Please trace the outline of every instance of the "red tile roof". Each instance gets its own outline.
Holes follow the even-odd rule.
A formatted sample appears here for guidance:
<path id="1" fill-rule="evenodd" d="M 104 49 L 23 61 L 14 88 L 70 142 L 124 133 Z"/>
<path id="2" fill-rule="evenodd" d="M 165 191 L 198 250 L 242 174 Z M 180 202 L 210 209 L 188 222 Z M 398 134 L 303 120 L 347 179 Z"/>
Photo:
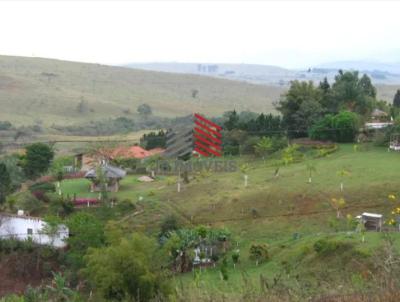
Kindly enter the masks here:
<path id="1" fill-rule="evenodd" d="M 165 150 L 161 148 L 155 148 L 150 150 L 146 150 L 143 148 L 139 146 L 132 146 L 130 147 L 118 147 L 110 151 L 110 157 L 112 158 L 116 158 L 120 157 L 125 158 L 134 158 L 141 159 L 158 154 L 162 154 Z"/>

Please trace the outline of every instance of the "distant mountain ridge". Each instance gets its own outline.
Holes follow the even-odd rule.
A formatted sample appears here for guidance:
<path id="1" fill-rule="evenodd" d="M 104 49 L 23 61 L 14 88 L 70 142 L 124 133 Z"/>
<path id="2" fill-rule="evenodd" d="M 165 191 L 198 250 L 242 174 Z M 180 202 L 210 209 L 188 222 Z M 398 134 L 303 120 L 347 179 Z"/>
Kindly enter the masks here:
<path id="1" fill-rule="evenodd" d="M 210 63 L 180 63 L 176 62 L 164 63 L 132 63 L 124 66 L 138 69 L 164 72 L 192 74 L 222 78 L 241 81 L 245 81 L 258 84 L 265 84 L 279 86 L 288 86 L 291 80 L 311 80 L 317 82 L 326 77 L 330 80 L 333 80 L 339 69 L 348 70 L 357 70 L 370 76 L 375 84 L 400 84 L 400 63 L 384 63 L 359 60 L 361 61 L 342 61 L 326 63 L 302 69 L 289 69 L 271 65 Z"/>

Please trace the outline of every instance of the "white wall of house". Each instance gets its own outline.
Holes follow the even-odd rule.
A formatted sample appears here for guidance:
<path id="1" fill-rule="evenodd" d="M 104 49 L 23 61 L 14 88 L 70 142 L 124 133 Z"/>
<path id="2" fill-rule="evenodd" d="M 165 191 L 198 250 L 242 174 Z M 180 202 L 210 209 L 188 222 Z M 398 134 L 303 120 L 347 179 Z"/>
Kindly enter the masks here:
<path id="1" fill-rule="evenodd" d="M 45 228 L 46 223 L 40 219 L 26 216 L 0 216 L 0 239 L 8 239 L 13 238 L 19 240 L 27 240 L 31 238 L 33 242 L 43 245 L 49 245 L 58 248 L 62 248 L 66 246 L 66 240 L 69 236 L 69 232 L 68 228 L 64 225 L 60 225 L 57 233 L 53 236 L 49 236 L 42 233 L 44 226 Z"/>

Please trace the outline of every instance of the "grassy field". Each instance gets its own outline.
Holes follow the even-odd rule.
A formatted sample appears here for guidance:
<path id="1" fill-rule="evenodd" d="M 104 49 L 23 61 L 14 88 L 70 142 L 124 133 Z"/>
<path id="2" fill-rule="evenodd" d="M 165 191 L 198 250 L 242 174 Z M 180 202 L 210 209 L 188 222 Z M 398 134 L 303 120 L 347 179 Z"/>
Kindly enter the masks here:
<path id="1" fill-rule="evenodd" d="M 233 108 L 241 111 L 246 110 L 269 112 L 273 110 L 272 102 L 277 101 L 282 91 L 280 87 L 255 85 L 241 82 L 218 79 L 208 77 L 137 70 L 129 68 L 107 66 L 96 64 L 89 64 L 37 58 L 31 58 L 0 56 L 0 120 L 8 120 L 18 125 L 41 125 L 45 127 L 53 124 L 60 125 L 68 125 L 122 116 L 128 116 L 135 117 L 137 106 L 143 103 L 149 104 L 153 109 L 154 114 L 160 116 L 173 117 L 186 115 L 195 112 L 201 112 L 207 115 L 216 116 Z M 87 111 L 81 114 L 77 109 L 78 105 L 83 99 L 87 104 Z M 193 90 L 197 90 L 199 94 L 195 98 L 191 95 Z"/>
<path id="2" fill-rule="evenodd" d="M 383 213 L 387 220 L 393 207 L 400 203 L 388 201 L 388 194 L 400 195 L 397 176 L 400 170 L 400 154 L 381 148 L 369 146 L 354 150 L 352 145 L 341 145 L 339 151 L 323 158 L 309 160 L 317 167 L 310 184 L 305 161 L 283 167 L 278 178 L 273 177 L 275 169 L 267 159 L 266 163 L 260 160 L 246 157 L 236 159 L 239 163 L 246 162 L 250 165 L 249 184 L 245 189 L 241 172 L 223 173 L 213 173 L 209 175 L 198 175 L 177 194 L 174 178 L 161 176 L 153 183 L 139 183 L 136 176 L 128 176 L 121 182 L 121 191 L 115 194 L 118 199 L 143 200 L 138 203 L 145 212 L 136 216 L 127 215 L 119 222 L 127 232 L 140 230 L 149 233 L 157 232 L 159 224 L 164 217 L 172 213 L 178 216 L 182 224 L 227 227 L 233 233 L 232 248 L 240 250 L 240 262 L 235 270 L 230 260 L 229 281 L 221 281 L 219 268 L 212 268 L 196 273 L 189 273 L 175 277 L 176 284 L 195 293 L 202 290 L 225 294 L 242 292 L 249 283 L 258 288 L 260 274 L 271 281 L 290 267 L 291 278 L 282 277 L 285 282 L 294 288 L 300 285 L 293 281 L 293 274 L 301 274 L 303 283 L 309 282 L 309 293 L 332 289 L 331 285 L 342 287 L 344 292 L 348 285 L 361 286 L 366 281 L 359 276 L 368 266 L 374 254 L 380 251 L 385 241 L 382 233 L 367 232 L 365 242 L 361 242 L 361 234 L 346 226 L 346 218 L 336 221 L 336 212 L 329 203 L 330 198 L 344 197 L 346 205 L 341 212 L 342 217 L 359 215 L 363 212 Z M 321 238 L 336 240 L 352 246 L 342 252 L 322 257 L 313 250 L 314 243 Z M 249 247 L 253 242 L 269 244 L 271 260 L 258 266 L 249 257 Z M 89 192 L 89 182 L 85 180 L 69 180 L 62 183 L 64 193 L 72 194 L 77 193 L 79 197 L 97 196 Z M 392 232 L 396 247 L 400 252 L 400 233 Z M 344 168 L 351 173 L 342 179 L 337 173 Z M 340 191 L 340 181 L 344 181 L 344 192 Z"/>
<path id="3" fill-rule="evenodd" d="M 152 106 L 154 114 L 158 116 L 173 117 L 199 112 L 211 116 L 217 116 L 228 110 L 236 109 L 237 111 L 250 110 L 257 112 L 274 112 L 273 102 L 277 101 L 286 88 L 276 86 L 258 85 L 203 76 L 146 71 L 128 68 L 62 61 L 49 59 L 0 56 L 0 120 L 7 120 L 17 125 L 38 125 L 45 129 L 53 125 L 73 125 L 123 116 L 136 118 L 136 107 L 144 102 Z M 384 85 L 378 87 L 378 97 L 391 102 L 398 86 Z M 87 105 L 85 112 L 79 112 L 78 105 L 83 100 Z M 192 91 L 197 89 L 198 93 L 194 99 Z"/>

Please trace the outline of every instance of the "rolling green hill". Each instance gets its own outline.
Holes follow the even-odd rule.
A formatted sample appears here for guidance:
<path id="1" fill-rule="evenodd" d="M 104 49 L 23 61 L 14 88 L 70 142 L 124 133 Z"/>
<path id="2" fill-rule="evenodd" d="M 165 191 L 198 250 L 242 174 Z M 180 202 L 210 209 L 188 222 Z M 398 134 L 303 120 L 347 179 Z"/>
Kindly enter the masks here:
<path id="1" fill-rule="evenodd" d="M 137 203 L 142 211 L 137 216 L 127 212 L 117 223 L 126 234 L 135 231 L 157 234 L 159 225 L 170 214 L 177 215 L 182 225 L 189 227 L 203 225 L 209 227 L 227 227 L 233 234 L 232 250 L 240 249 L 240 262 L 235 270 L 229 253 L 227 257 L 229 280 L 221 280 L 219 267 L 207 269 L 199 272 L 175 275 L 175 282 L 187 297 L 184 301 L 209 301 L 206 296 L 213 296 L 214 301 L 312 301 L 304 297 L 344 294 L 354 290 L 365 291 L 374 283 L 361 277 L 367 268 L 370 275 L 377 272 L 371 264 L 377 265 L 386 255 L 383 249 L 386 241 L 385 232 L 367 232 L 363 242 L 362 235 L 350 221 L 363 212 L 382 213 L 386 222 L 391 216 L 391 210 L 400 204 L 397 176 L 399 169 L 399 153 L 387 152 L 386 148 L 366 145 L 356 150 L 349 144 L 340 146 L 338 151 L 323 158 L 315 158 L 282 167 L 279 177 L 274 177 L 274 159 L 262 160 L 248 157 L 234 158 L 239 164 L 248 162 L 249 187 L 244 186 L 242 172 L 213 173 L 198 174 L 189 184 L 183 184 L 179 194 L 176 188 L 176 177 L 159 176 L 153 183 L 140 183 L 135 176 L 129 176 L 121 182 L 120 192 L 114 195 L 120 200 L 142 200 Z M 249 292 L 257 296 L 260 292 L 260 278 L 266 278 L 272 285 L 275 278 L 280 279 L 276 287 L 290 288 L 298 298 L 285 300 L 283 293 L 278 299 L 246 299 Z M 89 193 L 89 180 L 63 180 L 62 187 L 64 194 L 76 194 L 80 197 L 96 197 L 96 193 Z M 267 244 L 271 259 L 260 265 L 249 259 L 249 250 L 252 243 Z M 330 203 L 330 199 L 344 197 L 346 202 L 341 211 L 341 219 L 336 219 L 336 212 Z M 314 246 L 320 239 L 335 243 L 329 252 L 319 253 Z M 394 228 L 384 225 L 394 241 L 394 250 L 398 252 L 400 248 L 400 235 Z M 306 166 L 311 161 L 316 168 L 311 183 L 308 182 L 309 173 Z M 338 173 L 342 168 L 351 172 L 342 179 Z M 388 200 L 388 193 L 397 196 L 395 201 Z M 317 301 L 367 301 L 363 300 L 332 300 Z M 340 190 L 340 181 L 344 181 L 344 192 Z M 272 286 L 271 291 L 280 291 Z"/>
<path id="2" fill-rule="evenodd" d="M 236 81 L 225 80 L 202 76 L 177 74 L 137 70 L 129 68 L 70 62 L 48 59 L 0 56 L 0 120 L 7 120 L 19 125 L 27 125 L 40 124 L 46 127 L 53 124 L 60 125 L 68 125 L 119 116 L 134 116 L 138 105 L 146 103 L 152 106 L 154 115 L 172 117 L 185 115 L 194 112 L 201 112 L 208 115 L 218 115 L 225 111 L 234 108 L 238 110 L 269 111 L 273 110 L 272 102 L 277 100 L 282 92 L 280 87 L 255 85 Z M 193 97 L 193 90 L 198 90 L 197 96 Z M 84 108 L 78 109 L 81 102 L 85 104 Z"/>

